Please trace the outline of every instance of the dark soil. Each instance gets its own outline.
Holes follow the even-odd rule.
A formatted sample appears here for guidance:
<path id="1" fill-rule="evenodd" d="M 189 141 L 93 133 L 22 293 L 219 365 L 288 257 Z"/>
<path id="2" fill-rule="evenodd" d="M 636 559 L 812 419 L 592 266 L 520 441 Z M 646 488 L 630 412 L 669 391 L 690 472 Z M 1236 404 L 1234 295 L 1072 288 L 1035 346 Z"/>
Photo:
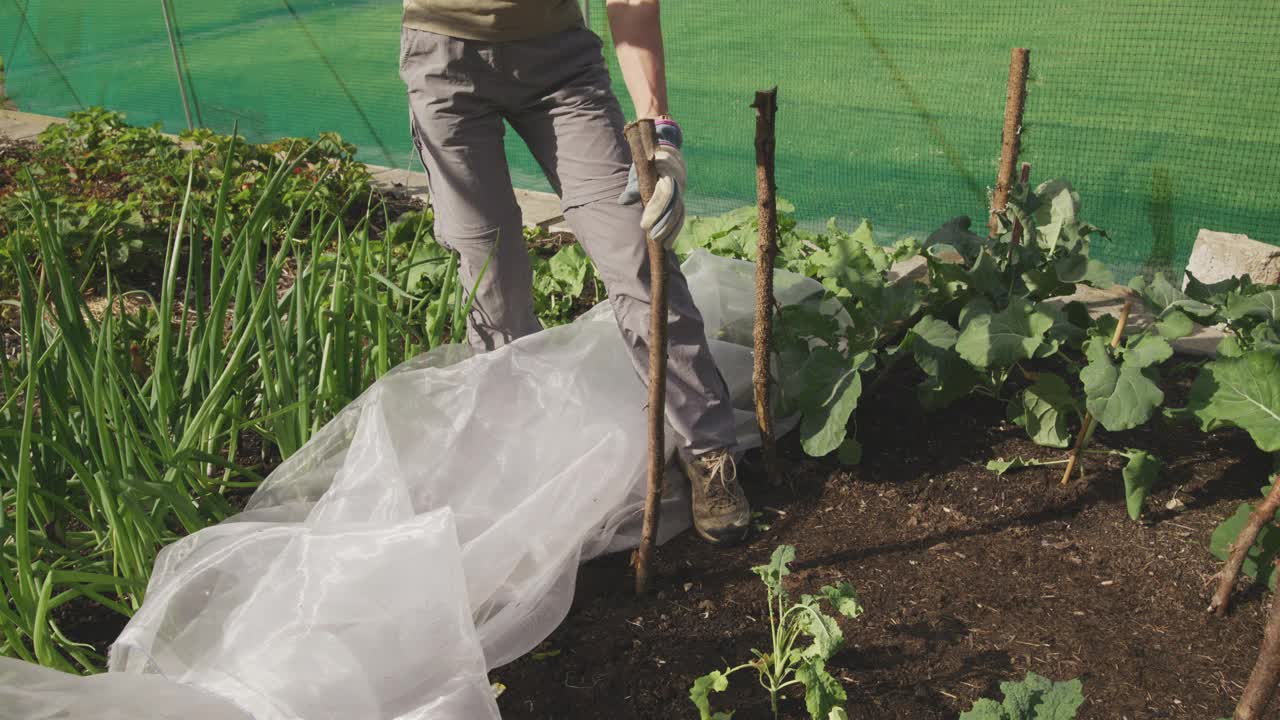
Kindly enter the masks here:
<path id="1" fill-rule="evenodd" d="M 0 133 L 0 199 L 11 193 L 19 180 L 19 175 L 22 169 L 30 160 L 36 148 L 35 144 L 31 142 L 14 140 Z"/>
<path id="2" fill-rule="evenodd" d="M 1081 677 L 1087 699 L 1079 717 L 1102 720 L 1162 718 L 1212 719 L 1230 715 L 1261 644 L 1265 592 L 1257 586 L 1238 592 L 1234 613 L 1222 620 L 1208 616 L 1209 579 L 1219 564 L 1206 549 L 1211 530 L 1243 500 L 1255 498 L 1269 469 L 1268 461 L 1241 432 L 1202 433 L 1193 427 L 1154 422 L 1146 429 L 1120 435 L 1098 432 L 1094 447 L 1147 448 L 1167 463 L 1142 524 L 1126 517 L 1119 461 L 1091 461 L 1086 479 L 1060 486 L 1061 466 L 1029 469 L 999 478 L 982 466 L 993 457 L 1062 457 L 1064 452 L 1040 448 L 1006 420 L 1003 405 L 974 399 L 930 416 L 918 411 L 906 377 L 893 379 L 860 406 L 859 436 L 867 450 L 862 465 L 849 469 L 805 459 L 797 446 L 785 451 L 791 488 L 771 488 L 748 476 L 745 484 L 762 523 L 744 546 L 717 551 L 687 533 L 658 550 L 654 598 L 635 598 L 625 556 L 603 557 L 581 568 L 574 608 L 535 658 L 529 655 L 490 674 L 507 688 L 499 701 L 506 719 L 697 718 L 687 690 L 697 676 L 749 660 L 751 647 L 766 649 L 768 630 L 763 587 L 750 570 L 784 542 L 798 547 L 790 587 L 795 595 L 844 579 L 856 587 L 867 612 L 857 620 L 841 620 L 848 646 L 827 666 L 846 686 L 849 718 L 954 719 L 980 697 L 1000 697 L 999 682 L 1022 679 L 1028 670 L 1059 680 Z M 771 718 L 768 699 L 749 670 L 733 675 L 728 693 L 713 694 L 713 707 L 745 720 Z M 798 693 L 782 703 L 782 718 L 807 717 Z"/>
<path id="3" fill-rule="evenodd" d="M 560 231 L 555 232 L 543 232 L 527 239 L 527 245 L 541 256 L 549 258 L 562 248 L 575 243 L 576 239 L 571 233 Z"/>

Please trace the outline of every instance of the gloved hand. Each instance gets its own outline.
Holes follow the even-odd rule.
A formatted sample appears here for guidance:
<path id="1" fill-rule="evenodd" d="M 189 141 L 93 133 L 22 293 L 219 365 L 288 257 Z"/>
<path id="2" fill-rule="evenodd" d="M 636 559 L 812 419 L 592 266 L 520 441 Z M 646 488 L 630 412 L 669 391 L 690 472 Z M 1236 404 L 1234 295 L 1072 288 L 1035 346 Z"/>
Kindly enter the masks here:
<path id="1" fill-rule="evenodd" d="M 687 177 L 686 166 L 681 153 L 682 133 L 678 125 L 671 119 L 655 119 L 655 129 L 659 144 L 655 154 L 655 170 L 658 178 L 653 196 L 645 207 L 641 222 L 642 227 L 656 240 L 671 248 L 682 229 L 685 219 L 684 194 Z M 630 172 L 627 186 L 618 198 L 619 204 L 628 205 L 640 201 L 637 172 L 633 163 Z"/>

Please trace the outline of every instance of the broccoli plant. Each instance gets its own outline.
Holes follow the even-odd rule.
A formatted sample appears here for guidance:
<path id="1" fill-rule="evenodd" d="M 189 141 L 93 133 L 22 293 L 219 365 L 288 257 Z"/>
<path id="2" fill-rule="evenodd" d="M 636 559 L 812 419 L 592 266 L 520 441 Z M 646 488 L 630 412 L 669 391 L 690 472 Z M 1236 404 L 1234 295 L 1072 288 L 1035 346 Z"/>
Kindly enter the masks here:
<path id="1" fill-rule="evenodd" d="M 1159 385 L 1158 365 L 1173 356 L 1173 350 L 1167 339 L 1145 331 L 1122 339 L 1123 327 L 1105 322 L 1098 324 L 1085 348 L 1087 363 L 1080 371 L 1087 411 L 1083 429 L 1063 478 L 1064 483 L 1069 479 L 1071 459 L 1077 458 L 1087 445 L 1095 428 L 1100 425 L 1108 431 L 1117 432 L 1132 429 L 1147 423 L 1165 399 Z M 1125 451 L 1102 451 L 1110 454 L 1125 456 L 1128 461 L 1122 473 L 1128 513 L 1131 519 L 1137 520 L 1141 513 L 1145 499 L 1157 478 L 1160 461 L 1146 451 L 1130 449 Z M 1104 341 L 1105 333 L 1112 333 L 1111 344 Z"/>
<path id="2" fill-rule="evenodd" d="M 1280 455 L 1280 349 L 1262 347 L 1249 350 L 1237 357 L 1221 357 L 1205 365 L 1192 386 L 1189 406 L 1186 411 L 1192 413 L 1206 431 L 1223 426 L 1237 427 L 1247 432 L 1261 450 Z M 1215 533 L 1215 548 L 1228 562 L 1219 575 L 1211 610 L 1220 613 L 1225 611 L 1231 590 L 1239 573 L 1252 553 L 1255 557 L 1255 574 L 1266 576 L 1261 570 L 1267 563 L 1256 563 L 1275 540 L 1268 527 L 1273 524 L 1277 508 L 1280 504 L 1280 491 L 1274 482 L 1260 505 L 1245 505 Z M 1232 535 L 1236 539 L 1224 548 L 1221 541 Z"/>
<path id="3" fill-rule="evenodd" d="M 850 233 L 831 220 L 823 233 L 801 229 L 789 214 L 793 206 L 780 200 L 777 268 L 821 281 L 823 290 L 802 302 L 794 302 L 781 309 L 775 323 L 774 345 L 778 355 L 779 416 L 799 416 L 801 442 L 806 453 L 817 458 L 836 452 L 848 464 L 857 464 L 862 449 L 847 428 L 862 391 L 862 376 L 877 366 L 878 350 L 903 331 L 921 308 L 922 286 L 918 283 L 891 283 L 888 276 L 892 263 L 918 254 L 919 244 L 910 237 L 885 248 L 877 244 L 871 224 L 864 220 Z M 754 208 L 743 208 L 716 218 L 692 218 L 674 248 L 682 256 L 700 249 L 736 259 L 755 260 L 758 219 Z M 750 319 L 724 329 L 720 339 L 750 345 L 752 324 Z"/>
<path id="4" fill-rule="evenodd" d="M 1214 307 L 1188 297 L 1158 275 L 1151 283 L 1136 281 L 1132 287 L 1156 313 L 1156 323 L 1125 337 L 1128 304 L 1118 320 L 1105 315 L 1085 331 L 1087 339 L 1083 344 L 1084 363 L 1078 372 L 1084 393 L 1083 404 L 1076 401 L 1061 378 L 1051 373 L 1036 373 L 1035 382 L 1023 392 L 1021 406 L 1011 402 L 1010 417 L 1040 445 L 1065 448 L 1069 421 L 1079 415 L 1082 427 L 1070 455 L 1066 459 L 1046 461 L 1000 459 L 988 463 L 988 468 L 1000 474 L 1029 465 L 1068 465 L 1062 481 L 1065 485 L 1078 462 L 1083 475 L 1083 455 L 1123 456 L 1127 461 L 1122 474 L 1129 517 L 1137 521 L 1142 511 L 1145 499 L 1158 476 L 1161 461 L 1142 449 L 1110 450 L 1091 450 L 1087 448 L 1098 425 L 1110 432 L 1128 431 L 1146 424 L 1166 400 L 1160 385 L 1159 366 L 1174 356 L 1169 339 L 1185 336 L 1183 323 L 1210 322 L 1217 312 Z"/>
<path id="5" fill-rule="evenodd" d="M 879 366 L 884 373 L 880 350 L 905 329 L 922 308 L 922 286 L 918 283 L 891 283 L 888 274 L 894 262 L 917 253 L 918 245 L 909 238 L 887 248 L 876 244 L 870 223 L 864 221 L 850 234 L 831 222 L 825 235 L 807 237 L 802 244 L 814 251 L 804 258 L 802 271 L 820 280 L 825 290 L 824 298 L 785 307 L 778 316 L 775 343 L 780 362 L 781 415 L 799 413 L 801 444 L 807 454 L 818 457 L 837 452 L 842 463 L 857 464 L 862 448 L 847 427 L 863 390 L 862 376 Z"/>
<path id="6" fill-rule="evenodd" d="M 1247 275 L 1209 284 L 1202 282 L 1188 271 L 1185 291 L 1178 288 L 1159 273 L 1150 282 L 1138 276 L 1130 284 L 1157 317 L 1156 328 L 1165 338 L 1176 339 L 1191 334 L 1197 325 L 1220 325 L 1227 333 L 1217 352 L 1222 357 L 1237 357 L 1252 349 L 1280 349 L 1280 286 L 1257 284 Z"/>
<path id="7" fill-rule="evenodd" d="M 1062 682 L 1055 682 L 1030 672 L 1022 682 L 1001 682 L 1002 702 L 984 698 L 977 701 L 972 709 L 960 715 L 960 720 L 1071 720 L 1076 717 L 1079 708 L 1083 703 L 1082 684 L 1079 679 Z"/>
<path id="8" fill-rule="evenodd" d="M 1024 183 L 1014 187 L 994 237 L 984 237 L 969 231 L 970 218 L 962 216 L 951 220 L 930 236 L 924 252 L 929 274 L 928 314 L 914 326 L 898 350 L 910 353 L 926 376 L 917 393 L 925 408 L 938 409 L 974 392 L 1002 399 L 1005 384 L 1011 377 L 1031 377 L 1024 364 L 1058 355 L 1061 349 L 1078 347 L 1091 323 L 1087 310 L 1077 302 L 1057 306 L 1046 301 L 1073 293 L 1080 284 L 1103 287 L 1111 285 L 1111 275 L 1101 263 L 1089 257 L 1090 236 L 1106 233 L 1079 219 L 1080 197 L 1066 181 L 1050 180 L 1033 189 Z M 1033 421 L 1027 430 L 1033 439 L 1051 446 L 1066 447 L 1065 414 L 1068 409 L 1059 377 L 1040 373 L 1042 380 L 1022 397 L 1011 399 L 1011 417 L 1026 419 L 1026 412 L 1049 407 L 1045 401 L 1061 399 L 1048 423 Z"/>
<path id="9" fill-rule="evenodd" d="M 530 252 L 530 258 L 533 268 L 533 293 L 536 313 L 544 327 L 552 327 L 568 323 L 581 312 L 580 301 L 588 301 L 592 303 L 600 301 L 602 283 L 594 266 L 578 244 L 570 244 L 561 248 L 548 259 Z M 590 288 L 594 288 L 594 297 L 589 293 L 583 293 Z"/>
<path id="10" fill-rule="evenodd" d="M 737 666 L 715 671 L 697 679 L 690 690 L 690 698 L 699 711 L 700 720 L 730 720 L 732 712 L 712 712 L 709 695 L 713 692 L 722 692 L 727 689 L 730 676 L 741 670 L 755 670 L 761 685 L 769 692 L 774 716 L 778 715 L 778 695 L 786 688 L 798 685 L 805 687 L 805 704 L 812 720 L 825 720 L 844 717 L 842 706 L 847 696 L 839 681 L 826 670 L 825 663 L 843 646 L 843 635 L 835 619 L 822 610 L 821 604 L 825 600 L 834 612 L 848 618 L 857 618 L 863 611 L 853 588 L 847 583 L 822 587 L 817 595 L 803 595 L 794 602 L 784 587 L 784 578 L 791 572 L 788 566 L 795 557 L 795 547 L 781 544 L 774 552 L 769 564 L 752 568 L 765 584 L 769 611 L 771 647 L 768 652 L 752 649 L 755 659 Z"/>

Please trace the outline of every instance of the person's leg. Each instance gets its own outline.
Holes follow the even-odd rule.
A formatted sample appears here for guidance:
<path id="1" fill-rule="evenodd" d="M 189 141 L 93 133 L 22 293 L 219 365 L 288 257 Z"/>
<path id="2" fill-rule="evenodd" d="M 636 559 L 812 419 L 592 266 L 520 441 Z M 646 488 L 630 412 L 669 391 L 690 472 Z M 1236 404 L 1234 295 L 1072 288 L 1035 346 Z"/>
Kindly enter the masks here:
<path id="1" fill-rule="evenodd" d="M 438 241 L 460 254 L 459 270 L 464 292 L 469 293 L 479 277 L 467 335 L 476 350 L 489 350 L 542 329 L 534 314 L 531 265 L 524 243 L 520 210 L 514 195 L 503 143 L 504 125 L 497 107 L 487 98 L 492 88 L 494 44 L 473 42 L 406 28 L 402 34 L 401 76 L 407 87 L 414 141 L 426 170 L 430 200 L 435 212 L 435 234 Z"/>
<path id="2" fill-rule="evenodd" d="M 616 200 L 626 183 L 631 156 L 623 137 L 624 120 L 601 56 L 599 39 L 588 30 L 573 30 L 540 40 L 510 44 L 506 65 L 529 69 L 518 79 L 531 89 L 524 104 L 510 109 L 507 116 L 561 195 L 566 220 L 593 261 L 608 290 L 617 321 L 638 374 L 647 379 L 650 293 L 648 255 L 638 205 L 620 205 Z M 703 322 L 684 277 L 673 257 L 668 268 L 669 337 L 667 419 L 681 438 L 680 451 L 689 458 L 732 447 L 736 441 L 730 396 L 708 347 Z"/>

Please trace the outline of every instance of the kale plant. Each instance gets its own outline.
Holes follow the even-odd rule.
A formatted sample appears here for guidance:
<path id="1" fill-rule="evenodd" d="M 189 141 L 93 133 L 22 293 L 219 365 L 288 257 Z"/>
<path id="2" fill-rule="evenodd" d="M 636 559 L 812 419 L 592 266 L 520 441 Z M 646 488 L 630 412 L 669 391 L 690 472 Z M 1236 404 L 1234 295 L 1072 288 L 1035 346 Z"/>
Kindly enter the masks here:
<path id="1" fill-rule="evenodd" d="M 1080 679 L 1063 682 L 1055 682 L 1030 672 L 1022 682 L 1001 682 L 1003 702 L 985 698 L 977 701 L 972 709 L 960 715 L 960 720 L 1073 720 L 1084 700 Z"/>
<path id="2" fill-rule="evenodd" d="M 778 695 L 786 688 L 798 685 L 805 687 L 805 704 L 812 720 L 825 720 L 842 717 L 846 694 L 839 681 L 826 670 L 825 663 L 843 646 L 843 635 L 835 619 L 823 611 L 821 605 L 824 599 L 837 614 L 856 619 L 863 611 L 853 588 L 847 583 L 822 587 L 817 595 L 803 595 L 794 602 L 784 587 L 784 578 L 791 572 L 788 565 L 795 557 L 795 547 L 781 544 L 774 552 L 769 564 L 752 568 L 766 586 L 769 611 L 771 648 L 767 653 L 753 648 L 754 660 L 721 671 L 717 670 L 697 679 L 690 690 L 690 698 L 699 711 L 701 720 L 730 720 L 732 713 L 711 711 L 710 692 L 722 692 L 727 689 L 730 675 L 741 670 L 755 669 L 761 685 L 769 691 L 774 717 L 778 715 Z"/>

